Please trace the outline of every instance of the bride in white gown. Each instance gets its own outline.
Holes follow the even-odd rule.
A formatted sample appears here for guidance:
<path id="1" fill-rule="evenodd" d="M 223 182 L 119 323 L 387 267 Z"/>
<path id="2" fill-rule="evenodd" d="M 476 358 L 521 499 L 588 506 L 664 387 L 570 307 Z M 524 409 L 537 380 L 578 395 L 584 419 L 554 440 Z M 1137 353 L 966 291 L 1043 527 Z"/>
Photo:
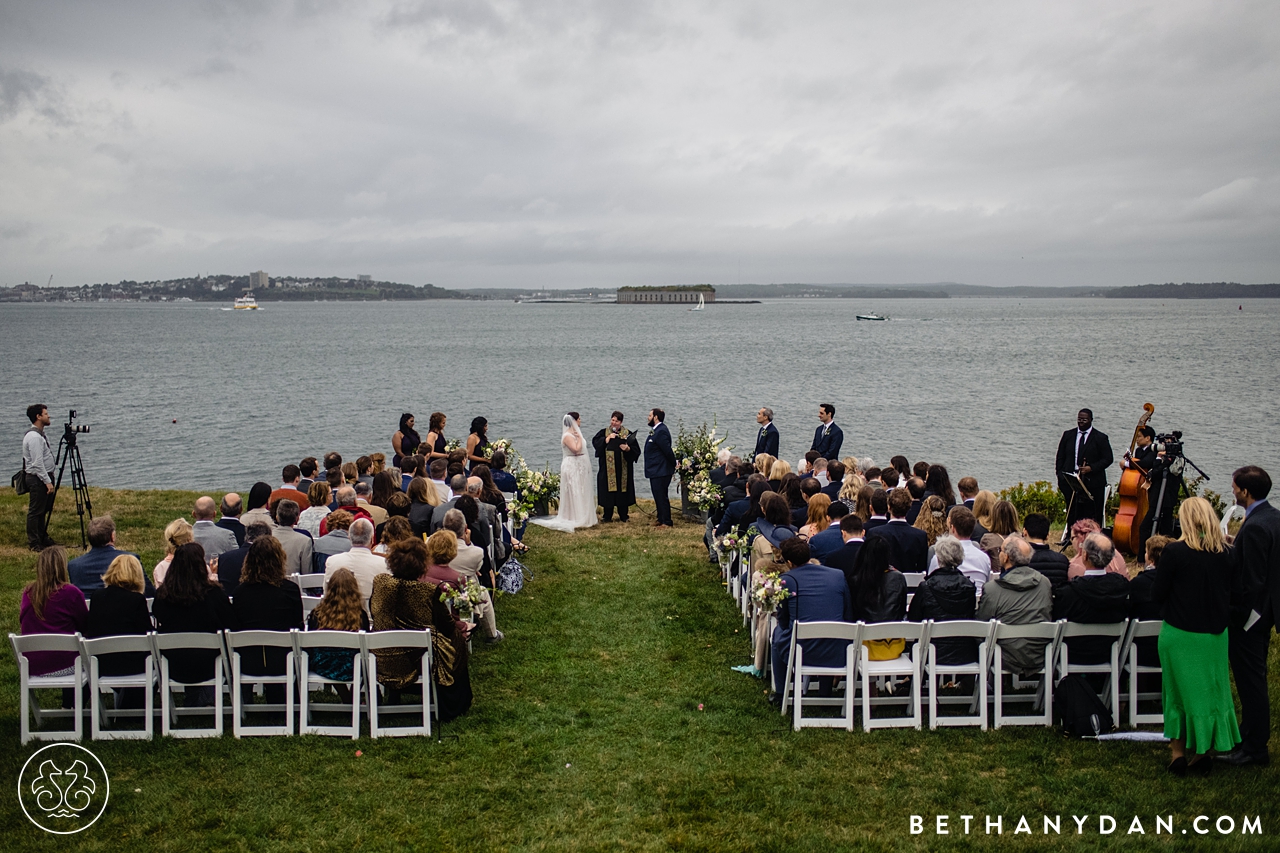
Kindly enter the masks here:
<path id="1" fill-rule="evenodd" d="M 577 528 L 590 527 L 597 523 L 596 506 L 595 479 L 578 418 L 572 413 L 564 415 L 562 433 L 563 456 L 560 471 L 560 492 L 558 512 L 556 516 L 542 519 L 530 519 L 531 523 L 558 530 L 571 532 Z"/>

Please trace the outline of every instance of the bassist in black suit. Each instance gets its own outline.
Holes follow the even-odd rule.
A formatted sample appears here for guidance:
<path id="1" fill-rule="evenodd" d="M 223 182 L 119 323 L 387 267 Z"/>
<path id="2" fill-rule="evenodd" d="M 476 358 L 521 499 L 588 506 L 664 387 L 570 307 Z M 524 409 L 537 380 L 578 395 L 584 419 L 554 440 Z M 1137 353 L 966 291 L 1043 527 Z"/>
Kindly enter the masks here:
<path id="1" fill-rule="evenodd" d="M 1090 518 L 1102 525 L 1106 498 L 1107 476 L 1106 469 L 1115 461 L 1108 436 L 1093 428 L 1093 412 L 1089 409 L 1080 409 L 1077 418 L 1077 428 L 1064 431 L 1055 457 L 1059 488 L 1070 507 L 1066 524 L 1069 528 L 1077 519 Z M 1069 474 L 1078 474 L 1092 497 L 1087 497 L 1076 488 Z"/>

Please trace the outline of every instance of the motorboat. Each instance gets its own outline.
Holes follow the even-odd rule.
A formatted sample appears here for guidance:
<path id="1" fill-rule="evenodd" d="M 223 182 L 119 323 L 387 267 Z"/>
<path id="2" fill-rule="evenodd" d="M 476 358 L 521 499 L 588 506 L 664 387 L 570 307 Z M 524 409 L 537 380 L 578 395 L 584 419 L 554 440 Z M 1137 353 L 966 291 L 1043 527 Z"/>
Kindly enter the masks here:
<path id="1" fill-rule="evenodd" d="M 873 312 L 868 314 L 857 314 L 856 319 L 860 321 L 866 320 L 867 321 L 887 321 L 889 318 Z"/>
<path id="2" fill-rule="evenodd" d="M 234 302 L 234 310 L 258 310 L 259 307 L 252 292 L 246 292 L 243 296 L 236 298 Z"/>

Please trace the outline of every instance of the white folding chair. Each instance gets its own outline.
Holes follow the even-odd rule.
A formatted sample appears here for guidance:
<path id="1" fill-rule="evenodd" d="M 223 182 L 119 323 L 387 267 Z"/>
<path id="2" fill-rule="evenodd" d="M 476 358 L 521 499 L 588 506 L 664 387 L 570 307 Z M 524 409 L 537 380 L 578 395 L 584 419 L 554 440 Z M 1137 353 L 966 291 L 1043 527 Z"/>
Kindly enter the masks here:
<path id="1" fill-rule="evenodd" d="M 50 634 L 16 635 L 10 632 L 9 637 L 19 668 L 20 705 L 20 738 L 23 745 L 34 739 L 44 741 L 81 740 L 83 735 L 83 705 L 82 688 L 86 682 L 80 634 Z M 76 653 L 72 674 L 35 676 L 30 675 L 30 663 L 25 654 L 51 651 Z M 42 709 L 32 693 L 36 689 L 72 689 L 75 695 L 73 709 Z M 73 730 L 33 731 L 30 726 L 29 712 L 34 714 L 36 726 L 40 726 L 46 718 L 73 718 Z"/>
<path id="2" fill-rule="evenodd" d="M 860 633 L 864 623 L 832 622 L 795 622 L 793 626 L 781 707 L 784 717 L 790 705 L 793 710 L 793 728 L 798 731 L 804 727 L 841 727 L 852 732 L 854 725 L 854 698 Z M 801 641 L 822 639 L 847 640 L 846 659 L 843 667 L 828 667 L 804 664 Z M 844 678 L 844 695 L 826 697 L 806 695 L 805 682 L 818 677 Z M 802 712 L 805 705 L 814 706 L 838 706 L 842 708 L 842 717 L 804 717 Z"/>
<path id="3" fill-rule="evenodd" d="M 1058 655 L 1057 681 L 1069 674 L 1103 674 L 1107 676 L 1100 698 L 1112 712 L 1114 718 L 1118 718 L 1119 710 L 1120 661 L 1119 651 L 1128 630 L 1129 619 L 1120 622 L 1099 624 L 1067 622 L 1060 639 Z M 1069 659 L 1068 638 L 1109 637 L 1113 640 L 1110 646 L 1108 662 L 1097 664 L 1072 664 Z"/>
<path id="4" fill-rule="evenodd" d="M 219 737 L 223 734 L 224 693 L 226 688 L 224 643 L 220 633 L 204 632 L 185 632 L 181 633 L 155 633 L 151 635 L 160 666 L 162 735 L 182 738 Z M 216 653 L 213 660 L 213 675 L 208 679 L 196 682 L 181 682 L 171 676 L 168 652 L 202 650 Z M 177 707 L 173 702 L 173 692 L 187 687 L 212 687 L 214 691 L 214 705 L 210 707 Z M 179 728 L 175 725 L 179 716 L 203 716 L 211 713 L 214 717 L 213 726 L 208 728 Z"/>
<path id="5" fill-rule="evenodd" d="M 991 644 L 992 656 L 992 678 L 994 682 L 994 727 L 998 729 L 1006 725 L 1053 725 L 1052 703 L 1053 699 L 1053 665 L 1059 640 L 1065 625 L 1065 621 L 1011 625 L 997 621 Z M 1003 686 L 1003 677 L 1006 673 L 1000 641 L 1015 639 L 1041 640 L 1045 642 L 1043 666 L 1039 674 L 1037 692 L 1032 695 L 1017 695 L 1006 697 Z M 1024 714 L 1009 714 L 1005 712 L 1006 698 L 1012 698 L 1013 703 L 1030 702 L 1033 710 L 1042 709 L 1040 713 Z"/>
<path id="6" fill-rule="evenodd" d="M 869 731 L 874 728 L 911 726 L 919 730 L 922 724 L 921 681 L 921 647 L 928 644 L 927 623 L 907 622 L 887 622 L 863 625 L 861 636 L 861 656 L 859 666 L 863 731 Z M 871 660 L 865 643 L 870 640 L 883 640 L 896 638 L 917 642 L 914 647 L 891 660 Z M 894 678 L 909 677 L 909 692 L 906 697 L 895 695 L 871 697 L 870 682 L 871 677 L 882 678 Z M 910 714 L 904 717 L 873 717 L 871 713 L 872 705 L 896 705 L 906 703 Z"/>
<path id="7" fill-rule="evenodd" d="M 1138 639 L 1158 638 L 1163 621 L 1159 620 L 1148 620 L 1144 621 L 1133 619 L 1127 646 L 1127 660 L 1124 667 L 1128 675 L 1128 697 L 1130 726 L 1136 729 L 1139 725 L 1152 724 L 1164 724 L 1164 713 L 1138 713 L 1139 701 L 1162 700 L 1162 692 L 1158 690 L 1140 694 L 1138 682 L 1141 675 L 1162 675 L 1162 667 L 1158 664 L 1154 666 L 1140 664 L 1138 660 Z"/>
<path id="8" fill-rule="evenodd" d="M 1230 525 L 1238 519 L 1243 521 L 1246 512 L 1245 508 L 1234 503 L 1223 515 L 1220 524 L 1221 533 L 1225 536 L 1229 535 Z"/>
<path id="9" fill-rule="evenodd" d="M 907 584 L 908 589 L 912 590 L 919 586 L 924 581 L 925 573 L 921 572 L 904 572 L 902 574 Z"/>
<path id="10" fill-rule="evenodd" d="M 987 675 L 990 665 L 990 647 L 995 628 L 995 621 L 957 620 L 953 621 L 931 621 L 928 630 L 928 654 L 925 660 L 925 678 L 929 695 L 929 715 L 931 731 L 939 726 L 961 726 L 978 724 L 984 732 L 988 727 L 987 698 Z M 937 662 L 937 648 L 934 642 L 940 639 L 966 639 L 977 641 L 977 661 L 965 664 L 941 664 Z M 975 677 L 975 689 L 972 697 L 955 696 L 939 697 L 938 679 L 945 676 L 949 681 L 960 675 Z M 938 716 L 938 704 L 968 704 L 976 714 Z"/>
<path id="11" fill-rule="evenodd" d="M 304 595 L 302 596 L 303 612 L 303 624 L 307 625 L 311 613 L 320 603 L 323 599 L 317 596 Z"/>
<path id="12" fill-rule="evenodd" d="M 151 739 L 154 731 L 154 695 L 156 683 L 154 661 L 154 645 L 150 634 L 118 636 L 82 640 L 83 656 L 88 663 L 90 691 L 91 735 L 92 740 L 133 739 Z M 134 674 L 105 676 L 99 674 L 101 656 L 119 653 L 145 653 L 142 671 Z M 110 690 L 122 690 L 131 688 L 143 689 L 145 697 L 143 709 L 107 709 L 101 695 Z M 108 729 L 107 725 L 111 716 L 118 717 L 142 717 L 143 729 Z"/>
<path id="13" fill-rule="evenodd" d="M 281 735 L 294 735 L 295 687 L 294 645 L 293 631 L 246 630 L 225 632 L 231 672 L 232 721 L 234 737 Z M 265 654 L 258 648 L 279 648 L 288 650 L 285 656 L 285 673 L 272 675 L 247 674 L 243 672 L 241 654 L 243 649 L 253 655 Z M 285 694 L 285 704 L 271 703 L 261 705 L 243 701 L 242 688 L 282 684 Z M 285 715 L 284 725 L 247 725 L 245 720 L 248 713 L 279 713 L 283 711 Z"/>
<path id="14" fill-rule="evenodd" d="M 360 733 L 360 718 L 363 697 L 361 674 L 363 666 L 364 632 L 320 630 L 294 633 L 295 647 L 298 663 L 300 700 L 299 733 L 346 736 L 357 739 Z M 320 675 L 310 669 L 311 654 L 322 649 L 339 649 L 353 652 L 352 676 L 349 681 L 336 680 Z M 352 698 L 350 703 L 311 703 L 310 692 L 334 685 L 350 686 Z M 313 724 L 311 718 L 312 712 L 345 712 L 350 710 L 351 722 L 349 726 L 330 726 Z"/>
<path id="15" fill-rule="evenodd" d="M 314 572 L 312 573 L 294 573 L 287 576 L 287 579 L 292 581 L 298 585 L 303 592 L 304 597 L 310 595 L 309 591 L 319 590 L 319 592 L 314 594 L 318 597 L 323 594 L 325 579 L 325 572 Z"/>
<path id="16" fill-rule="evenodd" d="M 364 634 L 368 691 L 368 703 L 371 737 L 394 736 L 431 735 L 431 715 L 437 711 L 434 681 L 432 674 L 432 649 L 430 628 L 419 631 L 404 630 L 382 631 Z M 415 653 L 421 650 L 420 676 L 412 683 L 422 686 L 422 700 L 420 704 L 386 706 L 384 713 L 390 715 L 421 714 L 421 724 L 393 726 L 380 723 L 379 688 L 377 680 L 377 651 Z"/>

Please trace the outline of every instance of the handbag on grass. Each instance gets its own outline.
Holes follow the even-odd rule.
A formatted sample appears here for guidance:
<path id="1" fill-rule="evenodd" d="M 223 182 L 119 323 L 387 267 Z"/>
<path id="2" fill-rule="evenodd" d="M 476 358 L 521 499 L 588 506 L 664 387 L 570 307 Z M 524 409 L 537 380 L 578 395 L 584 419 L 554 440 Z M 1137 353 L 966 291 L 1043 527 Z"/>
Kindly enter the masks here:
<path id="1" fill-rule="evenodd" d="M 513 556 L 508 559 L 501 567 L 498 572 L 497 587 L 502 593 L 516 594 L 524 587 L 526 572 L 531 580 L 534 574 Z"/>

